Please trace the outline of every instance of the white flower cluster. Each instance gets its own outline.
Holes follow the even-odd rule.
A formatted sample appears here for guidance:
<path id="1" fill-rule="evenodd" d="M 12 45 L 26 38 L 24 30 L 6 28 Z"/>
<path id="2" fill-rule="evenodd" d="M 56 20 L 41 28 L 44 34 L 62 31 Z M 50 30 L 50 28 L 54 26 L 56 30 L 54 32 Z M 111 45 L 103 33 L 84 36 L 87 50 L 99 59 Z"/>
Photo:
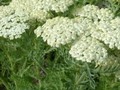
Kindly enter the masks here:
<path id="1" fill-rule="evenodd" d="M 66 17 L 55 17 L 57 18 L 49 19 L 47 20 L 45 24 L 42 25 L 44 26 L 40 26 L 36 29 L 35 29 L 34 33 L 35 33 L 37 37 L 42 36 L 44 41 L 47 41 L 48 45 L 52 46 L 53 47 L 59 47 L 60 45 L 64 45 L 71 42 L 71 41 L 76 39 L 78 35 L 79 36 L 80 36 L 84 34 L 84 35 L 88 36 L 90 33 L 90 31 L 89 31 L 91 28 L 93 24 L 92 25 L 92 21 L 86 18 L 80 18 L 70 19 Z"/>
<path id="2" fill-rule="evenodd" d="M 1 19 L 6 16 L 10 15 L 15 12 L 14 11 L 14 10 L 8 6 L 0 6 L 0 19 Z"/>
<path id="3" fill-rule="evenodd" d="M 100 10 L 97 6 L 91 5 L 87 5 L 85 6 L 81 7 L 83 8 L 78 8 L 78 7 L 74 9 L 73 8 L 72 14 L 75 16 L 81 17 L 88 18 L 92 20 L 94 20 L 94 22 L 102 20 L 112 20 L 114 16 L 112 12 L 110 12 L 112 11 L 106 8 L 101 8 Z"/>
<path id="4" fill-rule="evenodd" d="M 71 48 L 69 52 L 70 53 L 72 57 L 77 58 L 75 59 L 80 60 L 90 62 L 93 60 L 94 60 L 98 63 L 99 63 L 106 59 L 107 55 L 107 51 L 104 47 L 104 45 L 97 40 L 91 37 L 82 36 L 84 37 L 80 38 L 81 39 L 77 41 Z"/>
<path id="5" fill-rule="evenodd" d="M 84 41 L 83 42 L 82 38 L 71 47 L 70 54 L 75 58 L 78 60 L 87 61 L 87 62 L 91 62 L 91 60 L 98 60 L 98 64 L 99 62 L 100 64 L 101 60 L 105 60 L 107 57 L 107 51 L 98 41 L 99 40 L 104 42 L 105 44 L 109 45 L 110 48 L 115 48 L 116 46 L 119 50 L 120 48 L 120 18 L 118 17 L 114 18 L 114 16 L 112 12 L 108 9 L 107 8 L 103 9 L 104 8 L 99 9 L 97 6 L 91 5 L 86 5 L 81 8 L 77 8 L 71 13 L 75 16 L 77 16 L 77 19 L 82 20 L 81 18 L 83 18 L 83 20 L 88 19 L 89 19 L 89 24 L 85 24 L 87 28 L 88 27 L 89 27 L 87 31 L 84 34 L 84 36 L 88 36 L 92 38 L 91 39 L 89 42 L 90 43 L 89 45 L 84 37 Z M 82 25 L 83 24 L 78 22 L 79 26 L 82 26 L 85 31 L 87 29 Z M 100 50 L 96 49 L 98 48 L 102 49 Z M 95 44 L 92 44 L 92 48 L 91 45 L 92 42 L 93 43 Z M 98 47 L 94 49 L 93 47 Z M 98 42 L 96 43 L 95 43 L 96 41 Z M 93 50 L 93 52 L 90 51 Z M 100 56 L 99 57 L 99 58 L 96 57 Z M 94 39 L 99 39 L 97 40 Z M 95 51 L 97 50 L 98 52 Z M 89 48 L 91 49 L 88 49 Z M 84 53 L 85 52 L 87 53 Z"/>
<path id="6" fill-rule="evenodd" d="M 71 47 L 70 52 L 69 50 L 70 55 L 78 60 L 80 60 L 90 62 L 94 60 L 98 63 L 102 62 L 102 61 L 108 57 L 107 55 L 107 51 L 104 45 L 105 44 L 109 46 L 109 48 L 115 48 L 120 49 L 120 17 L 115 17 L 112 12 L 109 9 L 105 8 L 100 8 L 96 6 L 92 5 L 88 5 L 84 6 L 81 8 L 74 8 L 72 12 L 72 13 L 75 18 L 71 19 L 67 17 L 62 17 L 58 16 L 51 19 L 47 19 L 51 17 L 51 15 L 47 12 L 51 11 L 60 12 L 64 12 L 73 4 L 74 4 L 75 0 L 12 0 L 12 2 L 7 6 L 0 6 L 0 36 L 7 38 L 13 39 L 21 37 L 21 34 L 26 31 L 24 30 L 29 28 L 28 24 L 26 22 L 27 20 L 32 19 L 46 21 L 43 25 L 38 27 L 34 32 L 37 36 L 37 37 L 41 36 L 45 42 L 49 45 L 53 47 L 59 47 L 66 44 L 70 43 Z M 74 44 L 72 43 L 75 42 Z"/>
<path id="7" fill-rule="evenodd" d="M 87 18 L 92 19 L 97 17 L 97 15 L 96 15 L 99 8 L 97 6 L 91 5 L 87 5 L 85 6 L 81 7 L 83 8 L 77 7 L 74 9 L 73 9 L 72 13 L 75 17 L 76 16 Z"/>
<path id="8" fill-rule="evenodd" d="M 78 18 L 79 17 L 72 19 L 74 20 L 74 24 L 73 24 L 76 29 L 75 30 L 77 29 L 77 35 L 80 36 L 84 34 L 86 36 L 90 34 L 90 31 L 94 24 L 93 24 L 92 20 L 91 20 L 87 18 L 82 18 L 84 17 Z"/>
<path id="9" fill-rule="evenodd" d="M 74 0 L 38 0 L 38 5 L 41 7 L 38 7 L 44 10 L 49 11 L 51 10 L 57 12 L 63 12 L 69 9 L 67 8 L 74 3 Z"/>
<path id="10" fill-rule="evenodd" d="M 9 38 L 11 40 L 18 38 L 20 38 L 22 33 L 26 32 L 25 31 L 25 29 L 29 29 L 29 25 L 25 22 L 29 19 L 25 17 L 27 16 L 18 12 L 17 12 L 13 14 L 12 14 L 2 18 L 1 20 L 0 18 L 0 36 L 4 37 L 5 38 Z"/>
<path id="11" fill-rule="evenodd" d="M 102 8 L 95 13 L 97 13 L 97 17 L 99 21 L 103 21 L 101 20 L 105 21 L 108 21 L 113 19 L 114 17 L 114 15 L 111 10 L 110 10 L 106 8 Z"/>
<path id="12" fill-rule="evenodd" d="M 102 41 L 104 41 L 105 44 L 109 45 L 110 48 L 115 48 L 116 46 L 119 50 L 120 48 L 120 18 L 118 17 L 116 17 L 116 18 L 110 21 L 100 21 L 97 26 L 97 29 L 93 31 L 92 32 L 92 37 L 93 37 Z"/>
<path id="13" fill-rule="evenodd" d="M 40 8 L 39 9 L 40 5 L 37 4 L 42 0 L 12 0 L 12 1 L 9 6 L 16 10 L 22 9 L 23 11 L 29 15 L 30 19 L 44 20 L 45 20 L 50 17 L 50 14 L 46 11 Z"/>
<path id="14" fill-rule="evenodd" d="M 46 40 L 48 44 L 49 45 L 53 47 L 59 47 L 60 45 L 64 45 L 68 43 L 72 43 L 75 41 L 74 45 L 73 43 L 69 52 L 71 55 L 73 57 L 79 60 L 90 62 L 93 60 L 98 64 L 100 63 L 107 58 L 108 58 L 107 48 L 103 44 L 109 45 L 110 48 L 115 48 L 116 46 L 119 50 L 120 48 L 120 19 L 119 17 L 115 18 L 113 14 L 110 10 L 105 8 L 106 9 L 101 8 L 100 10 L 97 6 L 91 5 L 86 5 L 79 9 L 78 8 L 74 10 L 73 10 L 72 14 L 76 17 L 73 19 L 69 19 L 65 17 L 58 17 L 51 19 L 47 20 L 46 23 L 39 27 L 35 30 L 35 35 L 36 33 L 37 37 L 41 36 L 45 42 Z M 105 42 L 104 43 L 104 44 L 102 43 L 101 41 Z"/>
<path id="15" fill-rule="evenodd" d="M 91 30 L 90 29 L 91 35 L 92 37 L 102 41 L 106 44 L 109 45 L 110 48 L 115 48 L 116 46 L 119 50 L 120 48 L 120 31 L 119 33 L 120 27 L 120 18 L 118 17 L 114 18 L 114 16 L 112 12 L 113 11 L 111 11 L 108 9 L 107 8 L 103 9 L 104 8 L 99 9 L 97 6 L 91 5 L 87 5 L 81 8 L 75 8 L 77 9 L 72 12 L 74 16 L 77 16 L 81 18 L 87 18 L 91 20 L 93 21 L 91 22 L 95 25 L 92 25 Z"/>
<path id="16" fill-rule="evenodd" d="M 44 41 L 47 41 L 48 45 L 52 46 L 53 47 L 59 47 L 60 45 L 64 45 L 71 42 L 71 41 L 75 39 L 77 34 L 77 30 L 74 26 L 74 24 L 73 20 L 70 19 L 66 17 L 55 17 L 57 18 L 49 19 L 47 20 L 45 24 L 41 27 L 38 27 L 35 31 L 36 35 L 39 36 L 40 36 L 40 34 L 42 37 Z M 41 34 L 41 32 L 42 31 L 42 36 Z"/>
<path id="17" fill-rule="evenodd" d="M 10 7 L 11 7 L 16 10 L 19 9 L 23 9 L 26 14 L 27 12 L 30 16 L 30 18 L 34 18 L 38 20 L 45 20 L 49 18 L 50 17 L 51 17 L 50 13 L 47 12 L 51 10 L 52 10 L 56 12 L 63 12 L 69 9 L 67 8 L 74 3 L 74 0 L 12 0 L 11 4 L 10 2 Z"/>

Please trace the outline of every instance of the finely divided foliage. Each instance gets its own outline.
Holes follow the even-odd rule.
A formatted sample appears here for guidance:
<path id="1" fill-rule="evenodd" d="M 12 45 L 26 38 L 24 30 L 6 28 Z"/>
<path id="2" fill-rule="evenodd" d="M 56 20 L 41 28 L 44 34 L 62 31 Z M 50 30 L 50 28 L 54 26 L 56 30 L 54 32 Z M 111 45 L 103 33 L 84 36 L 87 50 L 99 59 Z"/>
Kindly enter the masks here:
<path id="1" fill-rule="evenodd" d="M 37 19 L 46 20 L 46 23 L 45 23 L 41 26 L 40 26 L 35 30 L 34 31 L 38 38 L 40 35 L 46 43 L 49 45 L 53 47 L 60 47 L 61 45 L 70 44 L 71 47 L 70 52 L 71 56 L 77 58 L 75 59 L 90 62 L 93 60 L 101 61 L 105 61 L 103 59 L 107 58 L 107 51 L 104 46 L 104 50 L 103 48 L 100 41 L 102 41 L 111 48 L 115 48 L 116 46 L 119 50 L 120 48 L 120 37 L 119 33 L 120 27 L 120 21 L 119 23 L 120 18 L 113 15 L 112 11 L 106 8 L 105 9 L 103 8 L 99 9 L 99 7 L 92 5 L 86 5 L 81 8 L 74 8 L 73 12 L 71 12 L 75 18 L 70 19 L 67 17 L 55 17 L 51 19 L 46 19 L 48 15 L 46 14 L 51 10 L 57 12 L 63 12 L 67 10 L 68 6 L 72 5 L 74 1 L 72 0 L 66 1 L 68 0 L 62 0 L 58 1 L 50 0 L 47 1 L 43 0 L 31 0 L 31 2 L 28 0 L 27 1 L 23 0 L 13 0 L 10 4 L 9 6 L 2 6 L 1 9 L 3 9 L 3 14 L 1 11 L 1 17 L 6 16 L 0 20 L 1 24 L 2 24 L 0 30 L 1 28 L 0 36 L 2 36 L 5 38 L 11 38 L 9 39 L 19 38 L 24 31 L 25 33 L 25 29 L 28 29 L 29 27 L 26 23 L 26 21 L 32 18 Z M 72 44 L 75 40 L 76 44 Z M 14 15 L 9 15 L 9 13 L 11 13 Z M 91 50 L 87 49 L 88 46 Z M 20 14 L 17 17 L 16 14 Z M 23 19 L 21 18 L 26 18 L 28 19 Z M 12 11 L 13 11 L 15 12 L 13 14 Z M 92 47 L 89 46 L 92 44 Z M 78 47 L 78 51 L 76 50 Z M 94 50 L 91 52 L 89 51 Z M 49 2 L 49 3 L 46 2 L 50 1 Z M 83 44 L 86 43 L 86 45 Z M 98 44 L 97 46 L 95 45 Z M 9 9 L 10 6 L 10 10 Z"/>
<path id="2" fill-rule="evenodd" d="M 119 90 L 120 88 L 119 86 L 120 84 L 119 82 L 112 86 L 106 84 L 106 86 L 102 87 L 104 82 L 110 81 L 113 73 L 114 75 L 113 77 L 115 80 L 111 82 L 116 82 L 116 80 L 120 79 L 120 22 L 119 11 L 120 7 L 117 9 L 117 4 L 119 7 L 119 1 L 115 0 L 104 0 L 100 2 L 95 0 L 50 0 L 13 0 L 7 5 L 0 5 L 0 42 L 1 40 L 0 47 L 0 62 L 7 60 L 3 63 L 4 64 L 0 63 L 1 75 L 0 80 L 6 88 L 11 90 L 15 85 L 15 90 Z M 116 7 L 116 13 L 109 9 L 113 2 Z M 2 77 L 10 77 L 6 79 L 9 81 L 5 83 L 5 81 Z M 110 76 L 110 80 L 105 80 L 107 75 Z M 5 67 L 5 63 L 7 63 L 9 67 Z M 32 74 L 32 71 L 36 70 L 36 72 Z M 25 82 L 27 86 L 21 84 Z M 10 85 L 9 82 L 15 83 Z M 72 75 L 69 71 L 73 71 Z M 26 81 L 29 77 L 30 80 Z M 70 80 L 72 76 L 73 80 Z M 55 81 L 57 77 L 58 81 Z M 32 86 L 33 82 L 35 84 Z M 32 81 L 32 84 L 29 82 Z M 96 84 L 100 83 L 101 85 Z M 111 86 L 108 88 L 106 87 Z"/>
<path id="3" fill-rule="evenodd" d="M 42 27 L 42 29 L 37 29 L 37 37 L 39 33 L 42 32 L 41 36 L 42 36 L 44 41 L 47 41 L 48 45 L 52 46 L 53 47 L 59 47 L 61 43 L 63 45 L 69 43 L 73 38 L 76 43 L 76 44 L 71 45 L 70 55 L 78 60 L 80 60 L 90 62 L 93 60 L 95 60 L 95 62 L 99 63 L 107 58 L 107 51 L 105 47 L 100 41 L 101 41 L 105 42 L 103 43 L 109 46 L 109 48 L 113 48 L 118 47 L 116 48 L 120 49 L 120 40 L 119 33 L 120 27 L 119 17 L 114 17 L 113 12 L 106 8 L 104 10 L 103 8 L 99 9 L 97 6 L 91 5 L 87 5 L 85 6 L 84 6 L 78 10 L 78 8 L 72 12 L 74 16 L 78 16 L 74 19 L 75 18 L 67 20 L 65 17 L 57 17 L 50 20 L 47 20 L 45 24 Z M 70 26 L 69 24 L 70 22 Z M 115 24 L 116 23 L 118 24 Z"/>

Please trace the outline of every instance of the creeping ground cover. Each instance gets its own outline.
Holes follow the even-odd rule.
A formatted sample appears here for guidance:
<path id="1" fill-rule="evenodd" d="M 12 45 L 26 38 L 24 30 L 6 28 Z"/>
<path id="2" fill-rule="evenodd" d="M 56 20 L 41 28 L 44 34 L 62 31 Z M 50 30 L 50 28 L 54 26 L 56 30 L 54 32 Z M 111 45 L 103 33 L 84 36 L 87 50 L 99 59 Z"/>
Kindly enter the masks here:
<path id="1" fill-rule="evenodd" d="M 120 0 L 0 0 L 0 90 L 120 90 Z"/>

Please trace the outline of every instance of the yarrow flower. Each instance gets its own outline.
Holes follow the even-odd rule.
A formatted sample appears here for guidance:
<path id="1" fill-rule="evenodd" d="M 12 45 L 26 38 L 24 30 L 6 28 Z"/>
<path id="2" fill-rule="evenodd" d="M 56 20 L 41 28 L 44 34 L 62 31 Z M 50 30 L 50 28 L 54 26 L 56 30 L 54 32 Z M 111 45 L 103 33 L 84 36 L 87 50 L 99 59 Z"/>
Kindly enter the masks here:
<path id="1" fill-rule="evenodd" d="M 11 40 L 18 38 L 20 38 L 22 33 L 24 33 L 26 29 L 29 29 L 29 25 L 25 22 L 29 19 L 25 17 L 27 16 L 23 14 L 25 13 L 15 12 L 15 13 L 2 18 L 1 20 L 0 18 L 0 36 L 5 38 L 9 38 Z"/>
<path id="2" fill-rule="evenodd" d="M 79 18 L 83 17 L 81 18 L 87 18 L 91 20 L 92 20 L 93 25 L 92 26 L 90 31 L 88 31 L 92 33 L 90 34 L 92 37 L 104 42 L 105 44 L 109 45 L 110 48 L 115 48 L 116 46 L 119 50 L 120 48 L 120 31 L 119 33 L 120 27 L 120 19 L 119 17 L 115 18 L 115 17 L 112 12 L 112 11 L 106 8 L 101 8 L 100 10 L 97 6 L 91 5 L 88 5 L 84 6 L 82 8 L 78 8 L 72 12 L 74 16 L 78 16 Z"/>
<path id="3" fill-rule="evenodd" d="M 73 4 L 74 4 L 75 0 L 12 0 L 12 2 L 7 6 L 0 6 L 0 10 L 2 10 L 2 12 L 0 12 L 0 36 L 7 38 L 13 39 L 21 37 L 21 34 L 25 32 L 26 29 L 29 29 L 29 26 L 26 21 L 32 19 L 43 21 L 45 21 L 45 23 L 41 26 L 37 27 L 34 31 L 37 37 L 41 36 L 45 42 L 49 45 L 53 47 L 59 47 L 62 45 L 71 44 L 68 46 L 71 46 L 69 53 L 72 54 L 70 55 L 78 60 L 80 60 L 90 62 L 95 59 L 95 62 L 100 63 L 108 57 L 107 48 L 103 45 L 105 44 L 109 46 L 109 48 L 115 49 L 114 48 L 120 49 L 120 18 L 113 15 L 112 11 L 106 8 L 100 8 L 96 6 L 92 5 L 86 5 L 81 8 L 74 8 L 71 14 L 75 17 L 71 19 L 67 17 L 62 17 L 58 16 L 50 19 L 47 19 L 51 17 L 50 11 L 53 11 L 57 13 L 60 12 L 64 12 Z"/>
<path id="4" fill-rule="evenodd" d="M 76 42 L 71 48 L 70 52 L 71 56 L 79 60 L 90 62 L 93 60 L 95 60 L 99 63 L 107 58 L 107 51 L 104 47 L 103 49 L 103 45 L 101 46 L 102 42 L 101 44 L 98 40 L 102 41 L 106 44 L 111 48 L 113 48 L 118 47 L 116 48 L 120 49 L 120 19 L 119 17 L 115 18 L 115 17 L 112 12 L 112 11 L 106 8 L 105 9 L 103 8 L 99 9 L 97 6 L 91 5 L 86 5 L 81 8 L 77 8 L 71 13 L 76 17 L 77 15 L 77 19 L 81 19 L 82 17 L 84 21 L 86 18 L 87 22 L 89 19 L 89 25 L 85 23 L 86 27 L 90 26 L 88 30 L 87 31 L 85 27 L 84 26 L 83 30 L 86 30 L 84 34 L 84 36 L 88 35 L 86 36 L 92 39 L 89 42 L 90 44 L 86 43 L 87 41 L 87 39 L 86 39 L 83 37 L 77 41 Z M 97 51 L 99 52 L 96 52 L 97 48 L 101 48 L 102 49 Z M 81 22 L 80 24 L 78 21 L 79 26 L 83 26 Z M 93 46 L 89 45 L 92 43 L 94 43 Z M 97 47 L 96 49 L 92 48 L 96 46 Z M 98 56 L 99 56 L 99 58 L 95 57 Z M 84 42 L 82 39 L 84 38 Z M 87 48 L 91 48 L 91 50 L 89 49 Z M 93 52 L 90 51 L 93 50 Z M 98 43 L 95 43 L 96 42 Z M 85 52 L 87 53 L 84 53 Z"/>
<path id="5" fill-rule="evenodd" d="M 88 36 L 89 37 L 84 36 L 79 39 L 81 40 L 75 41 L 77 42 L 73 44 L 69 52 L 70 53 L 72 57 L 76 58 L 78 60 L 90 62 L 93 60 L 94 60 L 98 63 L 99 63 L 106 59 L 107 55 L 107 50 L 106 50 L 104 45 L 97 40 L 93 38 Z"/>
<path id="6" fill-rule="evenodd" d="M 14 10 L 8 6 L 0 6 L 0 19 L 2 19 L 2 18 L 11 14 L 14 13 Z"/>
<path id="7" fill-rule="evenodd" d="M 24 10 L 24 12 L 29 14 L 30 18 L 36 19 L 40 21 L 40 20 L 44 20 L 43 21 L 49 18 L 50 16 L 51 18 L 51 14 L 47 12 L 52 11 L 59 12 L 63 12 L 69 9 L 67 8 L 74 3 L 74 0 L 12 0 L 12 1 L 9 6 L 16 10 L 20 9 Z"/>
<path id="8" fill-rule="evenodd" d="M 68 43 L 69 43 L 76 38 L 77 34 L 77 30 L 74 26 L 74 24 L 73 20 L 70 19 L 66 17 L 58 17 L 51 19 L 47 20 L 45 24 L 41 27 L 38 27 L 35 31 L 35 32 L 38 37 L 41 33 L 42 30 L 42 34 L 41 36 L 45 42 L 46 40 L 48 44 L 49 45 L 55 47 L 59 47 L 60 45 L 64 45 Z"/>
<path id="9" fill-rule="evenodd" d="M 72 14 L 75 16 L 87 18 L 93 20 L 95 21 L 93 22 L 97 21 L 106 20 L 112 20 L 114 16 L 111 10 L 107 9 L 108 8 L 103 8 L 99 9 L 97 6 L 93 5 L 86 5 L 81 8 L 77 7 L 78 8 L 73 9 Z"/>
<path id="10" fill-rule="evenodd" d="M 105 21 L 108 21 L 113 19 L 114 17 L 113 12 L 110 10 L 106 8 L 102 8 L 96 12 L 98 20 L 99 21 L 103 21 L 101 20 Z"/>
<path id="11" fill-rule="evenodd" d="M 64 45 L 68 43 L 69 43 L 77 38 L 77 36 L 79 36 L 83 34 L 87 34 L 85 35 L 89 34 L 89 28 L 90 29 L 92 25 L 91 21 L 92 22 L 91 20 L 83 18 L 77 19 L 78 18 L 72 19 L 70 19 L 66 17 L 57 17 L 52 19 L 47 20 L 45 24 L 42 25 L 44 26 L 40 26 L 36 29 L 35 29 L 34 33 L 35 33 L 37 37 L 42 36 L 44 41 L 47 41 L 48 45 L 52 46 L 53 47 L 59 47 L 60 45 Z M 88 33 L 86 33 L 84 32 L 88 32 Z"/>
<path id="12" fill-rule="evenodd" d="M 84 5 L 86 6 L 81 7 L 83 8 L 77 7 L 74 9 L 72 11 L 73 16 L 77 16 L 87 18 L 92 19 L 97 17 L 97 13 L 96 12 L 100 9 L 96 6 L 92 5 Z"/>
<path id="13" fill-rule="evenodd" d="M 69 9 L 68 8 L 68 7 L 73 4 L 74 4 L 74 0 L 38 0 L 38 2 L 37 6 L 40 6 L 38 7 L 44 10 L 49 11 L 51 10 L 57 12 L 64 12 Z"/>
<path id="14" fill-rule="evenodd" d="M 118 17 L 116 17 L 116 18 L 110 21 L 105 22 L 101 21 L 103 22 L 99 22 L 98 26 L 97 24 L 97 29 L 92 32 L 92 37 L 93 37 L 102 41 L 106 44 L 109 45 L 110 48 L 115 48 L 116 46 L 119 50 L 120 48 L 120 18 Z"/>
<path id="15" fill-rule="evenodd" d="M 43 39 L 45 41 L 51 46 L 54 47 L 59 47 L 60 45 L 64 45 L 68 43 L 70 43 L 71 47 L 69 52 L 74 59 L 75 57 L 78 61 L 79 60 L 90 62 L 93 60 L 98 64 L 102 62 L 103 60 L 107 59 L 108 55 L 106 47 L 103 45 L 105 44 L 109 46 L 111 48 L 115 48 L 116 46 L 119 50 L 120 48 L 120 32 L 119 34 L 120 26 L 119 17 L 115 18 L 112 12 L 108 9 L 107 8 L 103 9 L 104 8 L 99 9 L 97 6 L 91 5 L 86 5 L 79 9 L 78 8 L 71 13 L 76 17 L 72 19 L 65 18 L 67 17 L 58 17 L 51 19 L 47 20 L 46 23 L 39 27 L 34 31 L 38 38 L 40 35 Z M 76 42 L 73 44 L 71 43 Z M 101 42 L 102 41 L 104 42 Z"/>
<path id="16" fill-rule="evenodd" d="M 90 34 L 90 30 L 94 27 L 93 21 L 87 18 L 79 17 L 81 18 L 78 17 L 73 19 L 74 21 L 74 26 L 77 30 L 78 37 L 79 36 L 80 36 L 84 34 L 85 36 Z"/>
<path id="17" fill-rule="evenodd" d="M 12 0 L 11 6 L 16 7 L 20 6 L 22 9 L 24 5 L 24 9 L 26 9 L 26 11 L 27 11 L 31 10 L 29 8 L 33 9 L 36 8 L 40 10 L 50 11 L 51 10 L 57 12 L 63 12 L 69 9 L 68 8 L 68 7 L 73 4 L 74 4 L 74 1 L 76 0 Z"/>
<path id="18" fill-rule="evenodd" d="M 30 19 L 36 19 L 40 21 L 41 19 L 43 21 L 52 16 L 47 12 L 47 11 L 40 8 L 39 9 L 40 5 L 37 4 L 41 1 L 39 0 L 12 0 L 12 1 L 9 6 L 16 10 L 19 10 L 20 9 L 24 11 L 24 12 L 28 14 Z"/>

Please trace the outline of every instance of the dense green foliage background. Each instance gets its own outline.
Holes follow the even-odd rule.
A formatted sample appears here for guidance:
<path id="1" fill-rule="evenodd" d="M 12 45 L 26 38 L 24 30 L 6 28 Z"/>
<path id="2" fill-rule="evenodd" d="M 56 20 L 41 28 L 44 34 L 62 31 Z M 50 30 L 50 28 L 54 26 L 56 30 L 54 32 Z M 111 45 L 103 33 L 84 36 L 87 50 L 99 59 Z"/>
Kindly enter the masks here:
<path id="1" fill-rule="evenodd" d="M 31 26 L 32 28 L 24 34 L 23 34 L 22 38 L 15 40 L 10 41 L 12 40 L 5 39 L 1 37 L 0 40 L 0 90 L 120 90 L 120 79 L 119 79 L 115 77 L 116 73 L 116 72 L 120 71 L 120 61 L 111 63 L 107 62 L 109 63 L 107 65 L 103 65 L 96 67 L 94 63 L 82 63 L 84 62 L 74 60 L 68 53 L 68 48 L 64 47 L 59 48 L 61 49 L 53 48 L 49 47 L 45 42 L 43 42 L 42 38 L 38 38 L 34 35 L 33 31 L 37 26 L 37 25 L 42 23 L 34 22 L 32 22 Z M 75 5 L 79 5 L 82 6 L 86 4 L 92 4 L 97 5 L 100 7 L 106 7 L 112 10 L 116 16 L 120 16 L 120 4 L 119 0 L 77 0 L 78 2 L 74 5 L 70 7 L 70 11 Z M 10 0 L 0 0 L 0 5 L 5 5 L 9 4 Z M 69 16 L 69 11 L 68 11 L 64 13 L 60 13 L 61 16 Z"/>

